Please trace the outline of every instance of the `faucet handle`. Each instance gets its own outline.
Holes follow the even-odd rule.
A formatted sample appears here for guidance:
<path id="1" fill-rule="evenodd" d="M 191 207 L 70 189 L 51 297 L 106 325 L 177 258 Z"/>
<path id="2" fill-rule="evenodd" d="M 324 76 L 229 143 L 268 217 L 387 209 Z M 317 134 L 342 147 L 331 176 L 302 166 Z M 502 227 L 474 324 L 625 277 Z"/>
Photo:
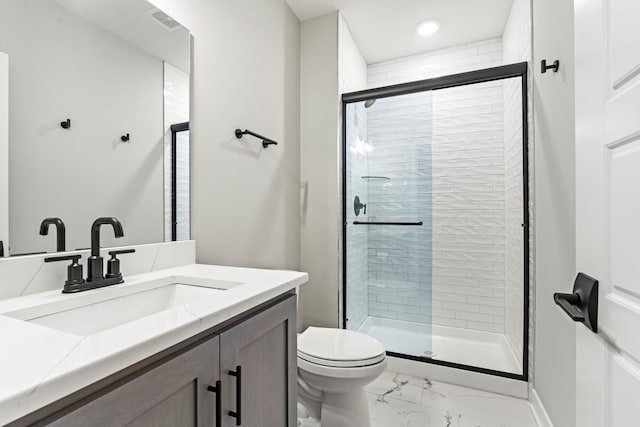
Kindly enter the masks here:
<path id="1" fill-rule="evenodd" d="M 136 250 L 134 249 L 123 249 L 125 250 L 120 250 L 110 251 L 107 253 L 113 257 L 111 258 L 115 258 L 117 255 L 124 254 L 135 253 Z"/>
<path id="2" fill-rule="evenodd" d="M 74 255 L 58 256 L 44 258 L 45 263 L 53 262 L 66 261 L 71 261 L 67 268 L 67 279 L 62 293 L 69 292 L 68 288 L 82 284 L 86 281 L 83 278 L 83 269 L 82 265 L 78 262 L 82 256 L 79 253 Z"/>
<path id="3" fill-rule="evenodd" d="M 48 257 L 43 260 L 47 263 L 51 262 L 66 261 L 68 260 L 73 262 L 74 263 L 78 263 L 78 260 L 83 256 L 80 254 L 74 254 L 76 255 L 72 255 L 58 256 Z"/>
<path id="4" fill-rule="evenodd" d="M 135 249 L 127 249 L 121 250 L 109 251 L 108 254 L 112 257 L 107 262 L 107 273 L 104 277 L 108 279 L 117 278 L 123 278 L 120 269 L 120 261 L 117 257 L 117 255 L 124 254 L 135 253 Z"/>

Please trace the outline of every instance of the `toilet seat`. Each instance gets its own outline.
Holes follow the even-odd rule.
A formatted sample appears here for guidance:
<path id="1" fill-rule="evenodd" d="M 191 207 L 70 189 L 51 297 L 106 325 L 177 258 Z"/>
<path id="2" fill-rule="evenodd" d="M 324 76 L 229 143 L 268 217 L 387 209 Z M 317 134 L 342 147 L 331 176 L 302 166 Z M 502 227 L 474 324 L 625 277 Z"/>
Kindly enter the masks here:
<path id="1" fill-rule="evenodd" d="M 373 338 L 358 332 L 340 329 L 310 327 L 298 337 L 298 358 L 302 359 L 315 365 L 337 368 L 352 368 L 369 366 L 377 364 L 386 359 L 385 347 L 378 341 Z"/>
<path id="2" fill-rule="evenodd" d="M 372 365 L 347 367 L 339 367 L 329 366 L 322 364 L 317 364 L 306 360 L 299 356 L 298 355 L 297 362 L 299 370 L 321 376 L 327 378 L 335 378 L 343 380 L 350 378 L 356 379 L 373 376 L 378 376 L 386 366 L 388 360 L 384 356 L 381 361 Z"/>
<path id="3" fill-rule="evenodd" d="M 382 354 L 374 358 L 363 360 L 344 361 L 323 359 L 312 356 L 299 351 L 298 352 L 298 358 L 302 359 L 311 363 L 323 366 L 330 367 L 346 368 L 355 367 L 360 367 L 373 365 L 378 363 L 385 359 L 385 355 Z"/>

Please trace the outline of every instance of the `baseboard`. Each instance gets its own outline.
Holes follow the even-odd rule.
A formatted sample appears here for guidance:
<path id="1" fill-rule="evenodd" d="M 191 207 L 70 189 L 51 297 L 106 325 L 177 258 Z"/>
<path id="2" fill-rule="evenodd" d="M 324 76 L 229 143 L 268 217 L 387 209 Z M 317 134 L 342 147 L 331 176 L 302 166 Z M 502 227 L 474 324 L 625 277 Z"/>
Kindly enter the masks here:
<path id="1" fill-rule="evenodd" d="M 537 422 L 540 427 L 553 427 L 553 424 L 537 393 L 535 389 L 531 388 L 529 392 L 530 405 L 533 415 Z"/>

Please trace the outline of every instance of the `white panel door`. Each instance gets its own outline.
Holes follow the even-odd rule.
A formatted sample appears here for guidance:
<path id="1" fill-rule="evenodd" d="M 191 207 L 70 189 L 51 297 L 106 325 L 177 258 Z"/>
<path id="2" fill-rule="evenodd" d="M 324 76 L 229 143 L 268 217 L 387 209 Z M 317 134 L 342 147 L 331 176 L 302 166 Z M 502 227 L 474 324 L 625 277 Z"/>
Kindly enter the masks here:
<path id="1" fill-rule="evenodd" d="M 640 0 L 575 0 L 576 86 L 577 248 L 577 269 L 600 280 L 599 329 L 597 335 L 583 327 L 577 327 L 577 427 L 640 427 Z"/>
<path id="2" fill-rule="evenodd" d="M 9 164 L 8 159 L 8 88 L 8 55 L 4 53 L 0 52 L 0 239 L 4 244 L 4 254 L 8 255 L 8 237 L 9 229 L 8 216 L 9 212 L 8 207 L 9 198 L 8 177 L 8 168 Z"/>

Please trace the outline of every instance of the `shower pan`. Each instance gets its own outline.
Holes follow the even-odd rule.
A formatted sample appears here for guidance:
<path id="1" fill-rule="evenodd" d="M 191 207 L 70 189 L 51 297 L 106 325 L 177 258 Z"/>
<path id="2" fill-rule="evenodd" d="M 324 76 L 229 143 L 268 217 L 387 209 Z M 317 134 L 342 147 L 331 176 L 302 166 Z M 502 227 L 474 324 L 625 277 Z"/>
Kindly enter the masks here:
<path id="1" fill-rule="evenodd" d="M 360 331 L 381 340 L 391 356 L 522 380 L 528 380 L 529 261 L 527 63 L 519 63 L 403 84 L 343 94 L 342 164 L 343 252 L 342 324 L 344 328 Z"/>

